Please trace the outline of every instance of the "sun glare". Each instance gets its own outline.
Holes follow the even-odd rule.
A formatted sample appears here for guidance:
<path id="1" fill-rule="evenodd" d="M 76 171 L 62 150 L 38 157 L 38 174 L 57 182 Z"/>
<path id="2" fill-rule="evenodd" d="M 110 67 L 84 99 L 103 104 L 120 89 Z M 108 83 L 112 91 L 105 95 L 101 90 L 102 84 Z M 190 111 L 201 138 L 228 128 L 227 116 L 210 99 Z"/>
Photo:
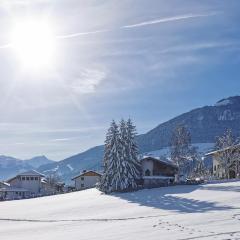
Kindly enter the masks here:
<path id="1" fill-rule="evenodd" d="M 54 34 L 49 24 L 45 22 L 39 21 L 27 20 L 29 21 L 20 22 L 14 26 L 11 36 L 12 40 L 11 42 L 14 50 L 18 59 L 24 68 L 35 70 L 41 69 L 50 65 L 53 63 L 55 48 Z"/>

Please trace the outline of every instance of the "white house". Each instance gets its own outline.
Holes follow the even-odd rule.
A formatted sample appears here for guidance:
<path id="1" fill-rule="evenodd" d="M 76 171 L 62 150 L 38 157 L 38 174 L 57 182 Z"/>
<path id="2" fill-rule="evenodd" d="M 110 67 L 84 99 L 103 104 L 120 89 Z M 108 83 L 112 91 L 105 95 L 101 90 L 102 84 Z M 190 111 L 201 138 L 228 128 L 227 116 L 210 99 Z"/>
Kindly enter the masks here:
<path id="1" fill-rule="evenodd" d="M 96 184 L 100 181 L 101 175 L 101 174 L 95 171 L 89 170 L 91 171 L 84 171 L 80 174 L 76 176 L 73 178 L 71 179 L 75 181 L 75 188 L 76 190 L 80 190 L 88 188 L 92 188 L 96 186 Z"/>
<path id="2" fill-rule="evenodd" d="M 157 187 L 169 184 L 174 182 L 175 176 L 176 175 L 178 171 L 178 167 L 172 163 L 172 162 L 162 158 L 149 156 L 145 156 L 140 160 L 141 162 L 142 173 L 143 185 L 146 187 Z"/>
<path id="3" fill-rule="evenodd" d="M 44 195 L 43 189 L 42 186 L 42 180 L 44 177 L 44 175 L 34 170 L 29 170 L 31 171 L 24 172 L 19 174 L 3 183 L 1 183 L 0 192 L 0 196 L 2 199 L 6 199 L 8 200 L 26 198 L 34 196 L 43 195 Z"/>
<path id="4" fill-rule="evenodd" d="M 41 193 L 41 179 L 45 177 L 44 175 L 34 170 L 29 170 L 31 171 L 24 172 L 19 174 L 12 178 L 7 181 L 7 183 L 9 183 L 11 187 L 19 188 L 23 188 L 28 190 L 32 195 L 36 195 Z"/>
<path id="5" fill-rule="evenodd" d="M 227 148 L 214 151 L 208 153 L 204 156 L 211 157 L 212 159 L 212 164 L 213 172 L 213 176 L 218 179 L 221 179 L 229 177 L 230 179 L 233 178 L 239 178 L 240 168 L 240 163 L 239 165 L 240 159 L 239 161 L 240 155 L 240 144 L 236 144 L 238 145 L 232 146 Z M 233 155 L 232 157 L 235 158 L 233 162 L 232 163 L 232 167 L 230 164 L 229 169 L 229 175 L 228 177 L 224 169 L 221 164 L 221 158 L 224 156 L 229 156 L 229 161 L 231 157 L 231 155 Z"/>

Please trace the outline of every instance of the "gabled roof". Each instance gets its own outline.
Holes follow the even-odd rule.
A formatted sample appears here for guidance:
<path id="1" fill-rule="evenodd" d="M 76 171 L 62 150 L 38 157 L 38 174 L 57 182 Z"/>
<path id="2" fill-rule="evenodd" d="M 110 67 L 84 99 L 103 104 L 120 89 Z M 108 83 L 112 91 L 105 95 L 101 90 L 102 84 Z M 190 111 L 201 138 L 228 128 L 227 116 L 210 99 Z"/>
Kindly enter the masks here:
<path id="1" fill-rule="evenodd" d="M 44 175 L 35 170 L 29 170 L 31 171 L 27 171 L 19 174 L 16 176 L 39 176 L 44 177 Z"/>
<path id="2" fill-rule="evenodd" d="M 78 175 L 72 178 L 72 180 L 73 180 L 79 177 L 87 175 L 89 173 L 93 173 L 98 176 L 99 176 L 103 175 L 98 172 L 91 170 L 87 171 L 85 171 Z"/>
<path id="3" fill-rule="evenodd" d="M 159 162 L 164 164 L 167 165 L 177 168 L 177 166 L 171 161 L 167 159 L 163 158 L 150 156 L 146 155 L 147 156 L 143 156 L 140 160 L 141 161 L 146 160 L 150 160 Z"/>
<path id="4" fill-rule="evenodd" d="M 8 182 L 18 177 L 19 176 L 35 176 L 46 177 L 44 175 L 40 173 L 35 170 L 31 170 L 24 172 L 20 173 L 13 177 L 7 180 L 6 182 Z"/>
<path id="5" fill-rule="evenodd" d="M 209 156 L 213 155 L 217 153 L 223 152 L 230 149 L 235 149 L 239 148 L 240 150 L 240 144 L 237 144 L 235 145 L 221 149 L 210 152 L 205 154 L 205 156 Z"/>

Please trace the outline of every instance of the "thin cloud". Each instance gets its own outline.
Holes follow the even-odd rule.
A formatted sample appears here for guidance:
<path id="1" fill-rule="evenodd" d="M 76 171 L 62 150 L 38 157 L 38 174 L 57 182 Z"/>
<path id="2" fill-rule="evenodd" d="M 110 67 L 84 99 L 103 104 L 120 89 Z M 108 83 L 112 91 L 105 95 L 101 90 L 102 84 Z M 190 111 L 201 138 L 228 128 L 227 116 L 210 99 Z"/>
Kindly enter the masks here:
<path id="1" fill-rule="evenodd" d="M 85 32 L 81 32 L 65 35 L 61 35 L 57 36 L 57 38 L 62 39 L 73 38 L 86 35 L 90 35 L 94 34 L 103 33 L 111 31 L 112 30 L 98 30 L 96 31 Z"/>
<path id="2" fill-rule="evenodd" d="M 53 139 L 50 141 L 57 142 L 63 142 L 70 141 L 75 138 L 56 138 L 58 139 Z"/>
<path id="3" fill-rule="evenodd" d="M 213 16 L 218 14 L 218 12 L 209 12 L 211 13 L 199 14 L 188 14 L 170 17 L 157 19 L 152 20 L 123 26 L 119 27 L 118 29 L 126 29 L 137 28 L 151 25 L 164 23 L 178 21 L 190 19 L 195 18 L 199 18 L 204 17 Z M 92 35 L 103 33 L 110 32 L 117 30 L 117 29 L 103 29 L 101 30 L 92 31 L 84 32 L 78 32 L 70 34 L 56 36 L 57 39 L 63 39 L 74 38 L 83 36 Z M 12 47 L 12 44 L 10 43 L 8 44 L 7 44 L 1 46 L 0 44 L 0 49 L 3 49 Z"/>
<path id="4" fill-rule="evenodd" d="M 188 14 L 165 18 L 157 19 L 149 21 L 142 22 L 130 25 L 127 25 L 120 28 L 134 28 L 146 26 L 156 24 L 171 22 L 176 21 L 184 20 L 194 18 L 206 17 L 216 15 L 217 13 L 215 12 L 211 12 L 213 13 L 201 14 Z"/>
<path id="5" fill-rule="evenodd" d="M 118 28 L 119 29 L 126 29 L 142 27 L 155 24 L 167 23 L 168 22 L 178 21 L 185 20 L 193 18 L 198 18 L 212 16 L 219 14 L 216 12 L 209 12 L 211 13 L 201 14 L 188 14 L 170 17 L 157 19 L 142 22 L 129 25 L 122 26 Z M 65 35 L 61 35 L 57 36 L 57 38 L 62 39 L 73 38 L 81 36 L 97 34 L 101 33 L 110 32 L 117 30 L 117 29 L 104 29 L 100 30 L 87 32 L 79 32 Z"/>

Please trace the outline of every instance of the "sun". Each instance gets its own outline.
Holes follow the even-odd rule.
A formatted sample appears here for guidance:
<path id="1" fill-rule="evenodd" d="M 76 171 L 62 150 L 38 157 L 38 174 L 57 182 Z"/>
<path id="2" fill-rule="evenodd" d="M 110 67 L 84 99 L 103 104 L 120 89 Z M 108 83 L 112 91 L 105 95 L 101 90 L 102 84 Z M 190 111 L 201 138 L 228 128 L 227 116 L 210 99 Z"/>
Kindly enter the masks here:
<path id="1" fill-rule="evenodd" d="M 47 67 L 52 64 L 55 52 L 55 46 L 56 48 L 54 33 L 53 35 L 53 30 L 49 23 L 42 21 L 38 21 L 30 19 L 32 20 L 19 21 L 14 25 L 11 36 L 11 43 L 15 53 L 18 60 L 24 68 L 30 69 L 34 71 L 34 70 L 38 70 Z"/>

